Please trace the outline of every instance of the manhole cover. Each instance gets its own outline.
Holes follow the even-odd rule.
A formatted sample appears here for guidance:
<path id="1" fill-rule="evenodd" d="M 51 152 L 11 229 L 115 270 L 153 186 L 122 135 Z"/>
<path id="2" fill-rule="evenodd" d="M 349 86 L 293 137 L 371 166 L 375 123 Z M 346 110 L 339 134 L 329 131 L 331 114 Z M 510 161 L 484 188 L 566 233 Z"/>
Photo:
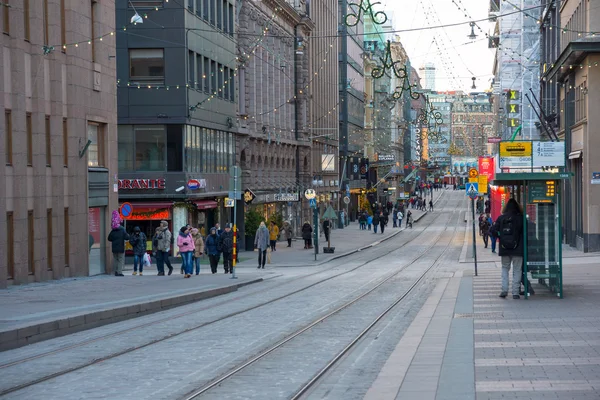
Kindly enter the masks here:
<path id="1" fill-rule="evenodd" d="M 490 312 L 486 313 L 456 313 L 453 318 L 469 318 L 488 319 L 503 318 L 503 312 Z"/>

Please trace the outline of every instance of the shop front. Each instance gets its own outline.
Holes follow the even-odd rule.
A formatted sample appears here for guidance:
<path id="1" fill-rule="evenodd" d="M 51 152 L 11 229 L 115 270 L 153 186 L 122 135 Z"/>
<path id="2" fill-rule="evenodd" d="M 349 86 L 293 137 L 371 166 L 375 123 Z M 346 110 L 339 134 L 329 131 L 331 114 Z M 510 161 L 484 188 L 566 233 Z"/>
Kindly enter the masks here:
<path id="1" fill-rule="evenodd" d="M 250 205 L 250 209 L 254 210 L 261 214 L 266 222 L 267 221 L 280 215 L 282 221 L 289 221 L 292 225 L 293 229 L 295 229 L 300 217 L 300 198 L 298 193 L 258 193 Z"/>

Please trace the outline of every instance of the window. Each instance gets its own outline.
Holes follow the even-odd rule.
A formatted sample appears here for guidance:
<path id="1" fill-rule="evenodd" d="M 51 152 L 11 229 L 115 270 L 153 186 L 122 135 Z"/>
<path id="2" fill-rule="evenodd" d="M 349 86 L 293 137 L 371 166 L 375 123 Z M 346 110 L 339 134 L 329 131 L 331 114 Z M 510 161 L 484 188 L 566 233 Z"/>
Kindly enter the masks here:
<path id="1" fill-rule="evenodd" d="M 45 119 L 45 133 L 46 155 L 46 166 L 51 166 L 51 148 L 52 150 L 51 143 L 51 123 L 50 116 L 46 114 Z"/>
<path id="2" fill-rule="evenodd" d="M 210 0 L 210 12 L 209 16 L 210 18 L 209 20 L 210 24 L 214 26 L 215 24 L 215 0 Z"/>
<path id="3" fill-rule="evenodd" d="M 135 169 L 143 171 L 164 171 L 165 167 L 165 149 L 166 145 L 165 130 L 165 126 L 157 125 L 138 125 L 134 126 L 135 144 Z"/>
<path id="4" fill-rule="evenodd" d="M 69 208 L 64 208 L 64 214 L 63 218 L 64 226 L 64 264 L 65 268 L 69 267 L 70 249 L 70 227 Z"/>
<path id="5" fill-rule="evenodd" d="M 217 64 L 215 61 L 211 60 L 211 70 L 210 68 L 211 76 L 211 85 L 210 92 L 214 94 L 218 93 L 217 92 L 217 75 L 218 71 L 217 68 Z"/>
<path id="6" fill-rule="evenodd" d="M 221 64 L 217 64 L 217 94 L 219 98 L 223 98 L 223 91 L 224 93 L 223 86 L 224 86 L 223 79 L 223 67 Z"/>
<path id="7" fill-rule="evenodd" d="M 88 139 L 91 142 L 88 148 L 88 167 L 105 167 L 105 151 L 104 130 L 102 125 L 96 123 L 90 122 L 89 121 L 87 129 Z"/>
<path id="8" fill-rule="evenodd" d="M 203 63 L 203 58 L 200 54 L 196 54 L 196 89 L 198 90 L 202 90 L 203 80 L 202 75 L 203 75 L 202 71 Z"/>
<path id="9" fill-rule="evenodd" d="M 61 50 L 63 53 L 67 51 L 66 50 L 64 46 L 66 43 L 66 15 L 65 4 L 65 0 L 60 0 L 60 9 L 61 31 L 61 43 L 63 46 L 61 46 Z"/>
<path id="10" fill-rule="evenodd" d="M 167 125 L 167 171 L 183 171 L 183 159 L 182 126 L 180 125 Z"/>
<path id="11" fill-rule="evenodd" d="M 12 155 L 12 115 L 11 110 L 5 110 L 5 149 L 6 165 L 12 165 L 13 161 Z"/>
<path id="12" fill-rule="evenodd" d="M 14 279 L 15 272 L 14 269 L 14 223 L 13 212 L 8 211 L 6 217 L 6 222 L 7 220 L 6 229 L 7 249 L 6 253 L 7 257 L 7 273 L 8 279 Z"/>
<path id="13" fill-rule="evenodd" d="M 134 171 L 134 154 L 135 156 L 133 126 L 129 125 L 118 125 L 118 171 L 121 172 Z"/>
<path id="14" fill-rule="evenodd" d="M 232 4 L 228 4 L 228 21 L 229 27 L 228 31 L 230 36 L 233 36 L 234 30 L 234 8 Z"/>
<path id="15" fill-rule="evenodd" d="M 2 7 L 3 15 L 3 31 L 6 35 L 10 33 L 10 23 L 9 25 L 10 17 L 9 11 L 10 9 L 9 4 L 9 0 L 4 0 L 5 6 L 6 7 Z"/>
<path id="16" fill-rule="evenodd" d="M 188 0 L 188 8 L 190 12 L 193 12 L 194 10 L 194 0 Z"/>
<path id="17" fill-rule="evenodd" d="M 49 43 L 49 21 L 48 4 L 48 0 L 43 0 L 43 41 L 44 45 L 48 45 Z"/>
<path id="18" fill-rule="evenodd" d="M 204 0 L 203 5 L 203 19 L 207 21 L 209 20 L 209 0 Z"/>
<path id="19" fill-rule="evenodd" d="M 46 217 L 47 221 L 47 226 L 46 239 L 45 237 L 47 248 L 47 270 L 52 272 L 53 266 L 53 234 L 52 213 L 52 209 L 47 209 L 47 213 Z"/>
<path id="20" fill-rule="evenodd" d="M 26 113 L 26 119 L 27 153 L 27 164 L 28 166 L 32 166 L 33 154 L 33 139 L 32 134 L 33 136 L 32 127 L 32 118 L 31 113 Z"/>
<path id="21" fill-rule="evenodd" d="M 200 18 L 201 18 L 202 10 L 202 0 L 196 0 L 196 15 Z M 204 0 L 206 1 L 208 0 Z"/>
<path id="22" fill-rule="evenodd" d="M 223 14 L 222 5 L 222 0 L 216 0 L 216 9 L 217 13 L 216 20 L 216 25 L 218 29 L 222 29 L 223 26 L 222 21 Z"/>
<path id="23" fill-rule="evenodd" d="M 235 100 L 235 74 L 234 70 L 230 69 L 229 72 L 229 93 L 230 101 L 234 102 Z"/>
<path id="24" fill-rule="evenodd" d="M 210 61 L 207 57 L 203 57 L 203 65 L 204 63 L 203 70 L 203 76 L 202 74 L 204 91 L 208 93 L 209 91 L 210 93 L 210 86 L 209 82 L 210 76 Z"/>
<path id="25" fill-rule="evenodd" d="M 64 167 L 68 167 L 68 127 L 67 118 L 63 118 L 62 124 L 63 146 L 63 163 Z"/>
<path id="26" fill-rule="evenodd" d="M 35 232 L 34 227 L 34 217 L 33 210 L 29 210 L 27 219 L 28 219 L 27 225 L 28 225 L 28 275 L 34 275 L 35 271 L 34 252 L 34 244 L 35 246 L 34 235 Z"/>
<path id="27" fill-rule="evenodd" d="M 141 83 L 164 83 L 164 49 L 129 49 L 130 61 L 130 80 Z"/>
<path id="28" fill-rule="evenodd" d="M 192 51 L 188 51 L 188 82 L 192 88 L 193 86 L 194 88 L 195 76 L 195 63 L 194 65 L 195 59 L 195 53 Z"/>
<path id="29" fill-rule="evenodd" d="M 90 38 L 95 38 L 97 33 L 95 28 L 96 20 L 97 7 L 98 5 L 97 0 L 91 0 L 90 21 Z M 96 62 L 96 41 L 92 39 L 90 42 L 91 48 L 91 58 L 92 62 Z"/>
<path id="30" fill-rule="evenodd" d="M 27 42 L 28 41 L 30 40 L 30 19 L 29 4 L 29 0 L 23 0 L 24 16 L 24 38 Z"/>

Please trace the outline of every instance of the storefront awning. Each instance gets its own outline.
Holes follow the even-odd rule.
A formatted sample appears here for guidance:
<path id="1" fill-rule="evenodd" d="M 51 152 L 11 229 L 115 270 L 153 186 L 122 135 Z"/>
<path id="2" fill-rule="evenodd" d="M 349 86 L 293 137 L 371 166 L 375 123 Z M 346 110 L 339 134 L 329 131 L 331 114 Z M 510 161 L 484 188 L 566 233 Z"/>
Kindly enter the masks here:
<path id="1" fill-rule="evenodd" d="M 194 203 L 197 207 L 200 210 L 217 208 L 218 204 L 216 201 L 210 200 L 198 200 L 200 201 L 195 201 Z"/>
<path id="2" fill-rule="evenodd" d="M 133 202 L 128 202 L 133 206 L 134 212 L 138 207 L 139 209 L 152 210 L 170 208 L 172 207 L 173 203 L 174 202 L 137 202 L 131 201 Z M 126 202 L 124 202 L 119 205 L 121 205 Z"/>

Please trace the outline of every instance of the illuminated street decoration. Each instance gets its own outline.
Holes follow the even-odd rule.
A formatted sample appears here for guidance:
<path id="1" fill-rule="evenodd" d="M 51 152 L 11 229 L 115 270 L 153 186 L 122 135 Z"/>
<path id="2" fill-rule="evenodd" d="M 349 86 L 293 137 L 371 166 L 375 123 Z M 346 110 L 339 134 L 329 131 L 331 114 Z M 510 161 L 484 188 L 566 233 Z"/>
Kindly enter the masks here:
<path id="1" fill-rule="evenodd" d="M 373 6 L 381 3 L 379 2 L 371 3 L 370 0 L 361 0 L 360 3 L 351 3 L 348 5 L 351 10 L 356 10 L 356 13 L 350 13 L 346 15 L 345 20 L 345 24 L 350 27 L 356 26 L 359 22 L 363 13 L 369 13 L 372 21 L 376 24 L 380 25 L 384 24 L 387 20 L 387 15 L 382 11 L 373 12 Z"/>

